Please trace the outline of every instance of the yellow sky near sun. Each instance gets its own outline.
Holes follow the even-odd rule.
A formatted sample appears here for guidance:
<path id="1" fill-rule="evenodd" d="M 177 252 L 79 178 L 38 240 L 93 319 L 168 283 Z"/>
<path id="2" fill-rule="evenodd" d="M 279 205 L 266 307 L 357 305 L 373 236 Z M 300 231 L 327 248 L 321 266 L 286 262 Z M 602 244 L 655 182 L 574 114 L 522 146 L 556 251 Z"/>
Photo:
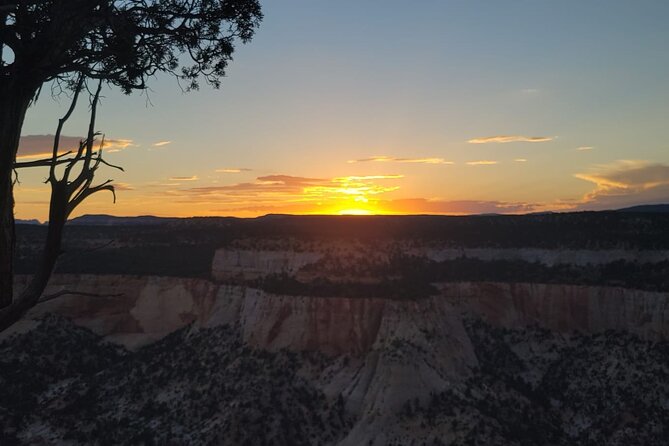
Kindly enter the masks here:
<path id="1" fill-rule="evenodd" d="M 302 176 L 271 172 L 253 167 L 214 167 L 192 171 L 176 168 L 168 155 L 172 142 L 163 141 L 149 145 L 147 149 L 129 139 L 108 139 L 107 149 L 114 163 L 122 165 L 135 173 L 129 177 L 124 173 L 104 168 L 97 173 L 100 181 L 116 177 L 117 204 L 112 204 L 112 194 L 102 193 L 87 200 L 73 215 L 106 213 L 118 215 L 199 216 L 223 216 L 254 217 L 272 213 L 354 215 L 387 214 L 446 214 L 519 213 L 620 207 L 640 202 L 660 201 L 669 195 L 669 165 L 640 160 L 623 160 L 566 173 L 548 169 L 550 159 L 518 157 L 518 151 L 493 159 L 468 157 L 457 161 L 427 153 L 420 156 L 373 155 L 354 159 L 342 158 L 339 163 L 311 161 L 316 166 L 311 168 L 305 163 L 295 170 L 314 171 L 314 175 Z M 16 189 L 16 217 L 22 219 L 47 219 L 49 190 L 39 169 L 21 169 Z M 554 137 L 501 135 L 477 138 L 464 142 L 471 145 L 553 144 Z M 40 142 L 49 142 L 50 135 L 36 135 L 22 152 L 22 159 L 28 160 L 43 152 Z M 565 155 L 577 158 L 591 152 L 572 147 L 564 151 Z M 344 175 L 323 175 L 323 170 Z M 142 161 L 151 167 L 142 171 Z M 154 147 L 162 148 L 159 153 L 153 152 Z"/>
<path id="2" fill-rule="evenodd" d="M 425 197 L 407 196 L 403 189 L 410 186 L 415 177 L 404 174 L 380 174 L 337 176 L 330 178 L 293 176 L 280 174 L 253 176 L 251 172 L 246 172 L 247 181 L 212 182 L 197 175 L 168 177 L 163 182 L 153 181 L 130 184 L 116 181 L 118 203 L 112 205 L 112 194 L 101 193 L 88 200 L 73 215 L 108 213 L 117 215 L 200 216 L 227 216 L 252 217 L 273 213 L 352 215 L 391 214 L 440 214 L 521 213 L 554 210 L 574 210 L 626 194 L 633 198 L 640 193 L 663 194 L 669 189 L 669 166 L 639 161 L 623 161 L 574 175 L 574 179 L 586 185 L 585 193 L 576 199 L 553 200 L 549 202 L 505 201 L 467 199 L 457 196 Z M 49 188 L 43 184 L 36 184 L 19 183 L 16 188 L 16 218 L 47 220 Z M 501 166 L 488 162 L 463 163 L 461 168 L 480 172 Z M 218 169 L 237 176 L 251 169 Z"/>
<path id="3" fill-rule="evenodd" d="M 484 9 L 473 2 L 423 2 L 418 10 L 412 2 L 398 2 L 391 8 L 374 8 L 371 2 L 350 2 L 356 12 L 338 2 L 264 2 L 265 19 L 251 44 L 238 46 L 220 92 L 208 88 L 182 95 L 172 76 L 155 76 L 146 94 L 126 95 L 114 88 L 105 89 L 96 130 L 106 134 L 108 161 L 125 169 L 125 173 L 100 169 L 98 180 L 117 179 L 117 204 L 106 194 L 96 195 L 75 212 L 163 216 L 228 215 L 250 217 L 271 213 L 393 213 L 452 214 L 517 213 L 556 210 L 614 209 L 636 204 L 669 202 L 669 156 L 665 140 L 669 97 L 666 77 L 669 61 L 665 56 L 668 1 L 640 7 L 634 2 L 619 2 L 604 11 L 595 3 L 579 1 L 579 15 L 563 2 L 534 2 L 531 9 L 523 2 L 489 2 Z M 43 94 L 30 108 L 22 130 L 22 160 L 49 155 L 58 118 L 67 112 L 68 97 Z M 48 195 L 43 170 L 22 169 L 16 189 L 16 216 L 46 219 Z M 65 127 L 61 150 L 75 148 L 88 129 L 89 111 L 83 101 Z"/>

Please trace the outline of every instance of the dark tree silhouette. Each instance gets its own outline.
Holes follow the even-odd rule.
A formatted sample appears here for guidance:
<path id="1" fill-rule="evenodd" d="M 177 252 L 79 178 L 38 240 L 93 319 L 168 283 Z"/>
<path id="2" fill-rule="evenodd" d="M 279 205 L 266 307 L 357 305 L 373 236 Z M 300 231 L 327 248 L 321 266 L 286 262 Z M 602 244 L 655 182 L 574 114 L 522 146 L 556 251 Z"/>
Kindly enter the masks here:
<path id="1" fill-rule="evenodd" d="M 95 132 L 96 114 L 102 85 L 99 81 L 96 92 L 92 95 L 90 120 L 86 138 L 81 141 L 75 153 L 69 152 L 59 154 L 60 137 L 63 127 L 75 109 L 81 92 L 84 87 L 84 78 L 80 77 L 75 86 L 70 106 L 64 117 L 59 119 L 54 138 L 51 157 L 47 159 L 14 164 L 14 169 L 42 166 L 49 167 L 48 183 L 51 189 L 48 228 L 42 258 L 27 288 L 9 305 L 0 310 L 0 331 L 13 324 L 38 302 L 44 291 L 58 259 L 62 252 L 61 245 L 64 226 L 71 212 L 91 195 L 101 191 L 109 191 L 115 196 L 112 180 L 107 180 L 94 185 L 95 174 L 101 165 L 105 165 L 122 170 L 120 167 L 109 164 L 103 158 L 104 137 L 97 141 L 99 134 Z M 75 291 L 63 290 L 55 295 L 45 296 L 43 301 L 65 294 L 82 294 Z M 57 170 L 59 165 L 62 169 L 62 175 Z"/>
<path id="2" fill-rule="evenodd" d="M 16 157 L 22 127 L 26 112 L 45 82 L 56 81 L 58 86 L 73 88 L 81 74 L 86 79 L 97 79 L 120 88 L 125 92 L 146 88 L 148 78 L 159 72 L 170 73 L 185 82 L 185 89 L 196 89 L 200 78 L 217 88 L 233 53 L 235 41 L 245 42 L 251 39 L 262 17 L 259 0 L 0 0 L 0 309 L 12 303 L 12 265 L 15 241 L 12 170 Z"/>

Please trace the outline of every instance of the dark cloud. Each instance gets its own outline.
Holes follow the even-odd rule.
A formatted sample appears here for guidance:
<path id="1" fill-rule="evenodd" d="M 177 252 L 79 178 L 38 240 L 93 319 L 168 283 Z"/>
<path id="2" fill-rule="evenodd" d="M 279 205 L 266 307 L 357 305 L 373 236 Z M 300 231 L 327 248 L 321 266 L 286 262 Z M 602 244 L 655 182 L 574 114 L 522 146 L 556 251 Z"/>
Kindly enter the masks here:
<path id="1" fill-rule="evenodd" d="M 236 214 L 242 213 L 255 214 L 280 213 L 331 213 L 344 212 L 348 210 L 367 209 L 374 213 L 441 214 L 522 213 L 544 210 L 541 205 L 531 203 L 476 200 L 441 200 L 421 198 L 401 199 L 389 199 L 387 194 L 400 188 L 393 183 L 404 178 L 400 175 L 366 175 L 326 178 L 318 178 L 275 174 L 258 177 L 254 182 L 245 182 L 220 186 L 216 185 L 175 189 L 164 191 L 172 201 L 194 204 L 211 204 L 213 212 Z"/>
<path id="2" fill-rule="evenodd" d="M 647 161 L 638 161 L 622 160 L 610 165 L 598 166 L 588 172 L 575 174 L 575 177 L 595 184 L 596 188 L 593 194 L 608 195 L 633 194 L 656 188 L 660 186 L 669 185 L 669 166 L 664 164 L 656 163 L 651 163 Z"/>
<path id="3" fill-rule="evenodd" d="M 659 202 L 669 202 L 669 165 L 637 160 L 622 160 L 609 165 L 596 166 L 588 172 L 574 174 L 575 177 L 594 184 L 596 189 L 585 195 L 577 207 L 591 209 L 604 209 L 620 207 L 638 203 Z"/>
<path id="4" fill-rule="evenodd" d="M 318 178 L 276 174 L 257 177 L 254 182 L 245 182 L 220 186 L 216 185 L 167 190 L 163 192 L 177 200 L 205 203 L 237 204 L 246 208 L 250 206 L 264 206 L 275 207 L 279 201 L 283 207 L 292 202 L 307 204 L 312 207 L 323 202 L 337 202 L 355 200 L 365 202 L 371 197 L 396 190 L 399 186 L 389 185 L 379 185 L 378 181 L 396 180 L 401 179 L 402 175 L 386 175 L 354 176 L 330 178 Z"/>
<path id="5" fill-rule="evenodd" d="M 54 135 L 48 134 L 43 135 L 27 135 L 20 138 L 19 148 L 17 158 L 22 159 L 50 157 L 52 155 L 54 140 Z M 79 136 L 69 136 L 61 135 L 58 153 L 61 154 L 78 149 L 80 142 L 84 138 Z M 111 153 L 120 151 L 132 146 L 133 142 L 129 139 L 119 139 L 105 138 L 103 149 Z M 99 141 L 95 148 L 97 149 L 99 145 Z"/>
<path id="6" fill-rule="evenodd" d="M 320 185 L 329 181 L 330 180 L 325 179 L 301 177 L 286 175 L 268 175 L 256 178 L 259 183 L 269 183 L 281 185 L 288 187 L 303 187 Z"/>
<path id="7" fill-rule="evenodd" d="M 54 139 L 54 135 L 50 135 L 31 135 L 21 136 L 17 158 L 31 158 L 46 157 L 52 154 Z M 64 153 L 70 150 L 75 150 L 77 149 L 82 138 L 77 136 L 61 136 L 59 147 L 59 153 Z"/>

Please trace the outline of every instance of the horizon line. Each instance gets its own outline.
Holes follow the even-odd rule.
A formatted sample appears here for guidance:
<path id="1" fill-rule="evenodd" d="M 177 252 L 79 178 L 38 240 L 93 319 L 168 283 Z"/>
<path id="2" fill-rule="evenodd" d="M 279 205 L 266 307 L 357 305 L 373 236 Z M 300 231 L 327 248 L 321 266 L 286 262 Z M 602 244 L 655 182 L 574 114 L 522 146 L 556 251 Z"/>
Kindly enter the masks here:
<path id="1" fill-rule="evenodd" d="M 622 207 L 624 208 L 592 210 L 583 209 L 579 210 L 568 210 L 544 211 L 520 213 L 483 213 L 461 214 L 432 214 L 428 213 L 386 214 L 381 213 L 360 215 L 354 214 L 313 214 L 269 213 L 252 217 L 241 217 L 229 215 L 211 215 L 175 216 L 161 216 L 149 214 L 135 215 L 91 214 L 84 214 L 68 220 L 68 222 L 73 222 L 79 219 L 94 217 L 106 218 L 129 219 L 137 219 L 144 218 L 181 220 L 203 218 L 219 218 L 245 220 L 249 220 L 260 219 L 270 217 L 330 217 L 343 218 L 380 217 L 470 217 L 493 216 L 523 216 L 557 214 L 565 214 L 595 212 L 616 212 L 645 207 L 667 207 L 667 212 L 669 212 L 669 203 L 648 203 Z M 37 222 L 41 225 L 47 224 L 48 220 L 43 221 L 36 218 L 15 218 L 16 224 L 36 224 L 31 222 Z"/>

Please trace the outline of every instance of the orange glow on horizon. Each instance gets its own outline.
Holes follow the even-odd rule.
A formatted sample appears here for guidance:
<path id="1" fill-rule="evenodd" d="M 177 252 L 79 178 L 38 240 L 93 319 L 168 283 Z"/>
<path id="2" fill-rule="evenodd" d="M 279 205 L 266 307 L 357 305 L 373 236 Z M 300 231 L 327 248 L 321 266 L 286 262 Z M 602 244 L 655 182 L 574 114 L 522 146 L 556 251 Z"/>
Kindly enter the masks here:
<path id="1" fill-rule="evenodd" d="M 371 211 L 367 209 L 344 209 L 340 211 L 339 210 L 338 215 L 373 215 L 375 214 Z"/>
<path id="2" fill-rule="evenodd" d="M 447 198 L 407 198 L 399 195 L 400 182 L 406 178 L 402 175 L 363 175 L 314 178 L 275 174 L 260 176 L 254 180 L 222 183 L 209 181 L 205 175 L 188 175 L 177 177 L 167 177 L 175 183 L 166 183 L 162 180 L 142 183 L 117 183 L 118 195 L 116 204 L 112 205 L 112 197 L 107 194 L 96 195 L 75 211 L 72 217 L 87 214 L 112 214 L 121 216 L 152 215 L 163 217 L 230 216 L 244 218 L 253 218 L 269 214 L 313 215 L 412 215 L 421 214 L 444 215 L 460 215 L 490 213 L 518 213 L 556 208 L 558 205 L 528 205 L 524 203 L 470 200 L 454 200 Z M 46 220 L 48 212 L 48 188 L 17 186 L 16 218 Z"/>

